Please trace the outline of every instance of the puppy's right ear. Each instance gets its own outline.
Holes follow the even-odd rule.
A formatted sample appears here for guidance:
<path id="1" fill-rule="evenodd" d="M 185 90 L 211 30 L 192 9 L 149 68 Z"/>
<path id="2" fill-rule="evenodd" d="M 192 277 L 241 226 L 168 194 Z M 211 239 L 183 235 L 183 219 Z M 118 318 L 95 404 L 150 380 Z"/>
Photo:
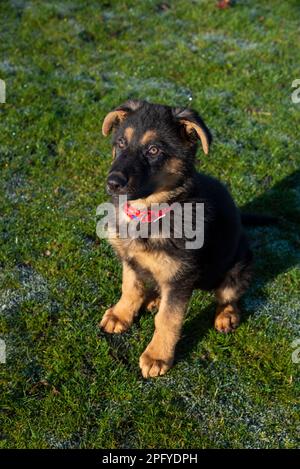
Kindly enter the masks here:
<path id="1" fill-rule="evenodd" d="M 123 104 L 119 106 L 114 110 L 108 113 L 105 118 L 102 125 L 102 134 L 105 136 L 109 135 L 113 127 L 115 127 L 125 120 L 130 113 L 135 111 L 141 107 L 143 101 L 133 100 L 128 100 Z"/>

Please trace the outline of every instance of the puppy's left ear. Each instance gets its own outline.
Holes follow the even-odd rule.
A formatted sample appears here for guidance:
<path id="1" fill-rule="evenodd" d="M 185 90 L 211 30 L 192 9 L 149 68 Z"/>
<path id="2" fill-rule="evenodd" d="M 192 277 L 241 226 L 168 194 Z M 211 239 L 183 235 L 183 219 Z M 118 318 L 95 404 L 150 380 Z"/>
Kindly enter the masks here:
<path id="1" fill-rule="evenodd" d="M 142 104 L 142 102 L 137 100 L 128 100 L 126 102 L 107 114 L 103 122 L 102 127 L 102 133 L 105 137 L 111 132 L 112 128 L 116 126 L 126 119 L 129 114 L 134 111 L 138 109 Z"/>
<path id="2" fill-rule="evenodd" d="M 212 142 L 212 137 L 211 133 L 206 125 L 200 116 L 196 111 L 188 109 L 178 108 L 173 108 L 172 110 L 173 114 L 176 119 L 184 128 L 185 134 L 188 139 L 193 139 L 194 136 L 201 140 L 202 147 L 205 154 L 208 154 L 210 145 Z"/>

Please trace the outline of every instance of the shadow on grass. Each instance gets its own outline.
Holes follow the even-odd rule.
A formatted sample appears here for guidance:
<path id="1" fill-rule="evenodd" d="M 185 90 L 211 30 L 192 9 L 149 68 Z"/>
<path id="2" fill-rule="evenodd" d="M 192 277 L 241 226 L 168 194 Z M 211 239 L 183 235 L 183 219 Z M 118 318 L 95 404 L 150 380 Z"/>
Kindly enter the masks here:
<path id="1" fill-rule="evenodd" d="M 268 297 L 264 291 L 264 287 L 282 273 L 287 271 L 299 263 L 300 245 L 300 170 L 297 170 L 270 188 L 263 194 L 241 207 L 241 211 L 244 212 L 273 215 L 279 218 L 278 225 L 246 229 L 254 255 L 254 273 L 251 287 L 245 298 L 252 293 L 257 299 L 257 304 L 262 305 L 268 301 Z M 216 305 L 212 303 L 190 320 L 186 321 L 183 330 L 183 337 L 180 341 L 177 348 L 177 362 L 184 360 L 190 355 L 199 341 L 213 326 L 213 321 Z M 252 314 L 242 306 L 242 323 Z M 288 246 L 288 250 L 282 249 L 282 245 Z"/>

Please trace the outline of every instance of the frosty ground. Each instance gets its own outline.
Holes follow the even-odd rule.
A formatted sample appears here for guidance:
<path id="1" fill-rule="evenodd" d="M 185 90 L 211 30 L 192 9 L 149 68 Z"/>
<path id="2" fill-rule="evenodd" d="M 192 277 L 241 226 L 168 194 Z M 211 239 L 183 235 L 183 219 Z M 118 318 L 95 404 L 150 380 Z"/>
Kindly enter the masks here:
<path id="1" fill-rule="evenodd" d="M 295 1 L 238 1 L 228 10 L 219 10 L 214 1 L 78 1 L 2 0 L 0 7 L 1 50 L 0 77 L 6 81 L 7 103 L 0 105 L 0 237 L 0 338 L 6 340 L 7 364 L 0 364 L 1 403 L 0 448 L 294 448 L 299 446 L 299 363 L 292 363 L 293 343 L 300 335 L 300 208 L 299 135 L 300 106 L 291 102 L 292 82 L 299 77 L 299 4 Z M 228 186 L 241 209 L 280 216 L 279 226 L 248 229 L 256 260 L 256 272 L 252 286 L 242 302 L 243 322 L 234 334 L 223 336 L 213 330 L 214 297 L 197 291 L 193 295 L 178 348 L 175 366 L 164 378 L 145 381 L 140 374 L 137 360 L 153 334 L 153 315 L 143 312 L 129 332 L 121 336 L 106 336 L 96 327 L 107 306 L 115 303 L 120 294 L 121 278 L 120 266 L 107 242 L 96 237 L 96 207 L 106 200 L 105 177 L 111 161 L 110 142 L 101 138 L 100 127 L 105 114 L 128 98 L 139 98 L 171 105 L 190 106 L 200 111 L 215 137 L 210 156 L 198 153 L 198 168 L 221 179 Z"/>

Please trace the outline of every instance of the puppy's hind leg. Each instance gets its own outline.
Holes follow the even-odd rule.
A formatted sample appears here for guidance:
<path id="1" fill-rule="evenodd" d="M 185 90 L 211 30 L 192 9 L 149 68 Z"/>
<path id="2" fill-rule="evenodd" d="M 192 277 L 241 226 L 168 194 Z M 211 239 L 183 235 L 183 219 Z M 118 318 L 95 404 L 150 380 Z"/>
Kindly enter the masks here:
<path id="1" fill-rule="evenodd" d="M 222 333 L 227 333 L 236 329 L 240 321 L 240 314 L 237 303 L 247 288 L 250 282 L 252 270 L 250 261 L 246 262 L 241 261 L 236 263 L 232 269 L 226 274 L 225 278 L 219 287 L 215 290 L 216 297 L 218 304 L 214 323 L 216 330 Z"/>
<path id="2" fill-rule="evenodd" d="M 161 299 L 159 290 L 157 288 L 153 287 L 149 289 L 148 289 L 144 302 L 143 307 L 148 311 L 152 312 L 159 309 Z"/>

